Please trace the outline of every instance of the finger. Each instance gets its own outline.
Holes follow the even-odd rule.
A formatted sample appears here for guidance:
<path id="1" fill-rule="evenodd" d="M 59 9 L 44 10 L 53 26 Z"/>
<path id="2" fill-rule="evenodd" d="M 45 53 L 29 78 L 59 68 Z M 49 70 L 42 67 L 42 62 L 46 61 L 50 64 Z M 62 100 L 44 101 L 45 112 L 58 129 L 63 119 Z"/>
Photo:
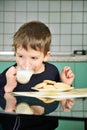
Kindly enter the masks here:
<path id="1" fill-rule="evenodd" d="M 71 68 L 69 66 L 65 66 L 64 69 L 66 71 L 70 70 Z"/>
<path id="2" fill-rule="evenodd" d="M 74 74 L 71 69 L 67 69 L 66 73 L 66 77 L 69 78 L 74 77 Z"/>

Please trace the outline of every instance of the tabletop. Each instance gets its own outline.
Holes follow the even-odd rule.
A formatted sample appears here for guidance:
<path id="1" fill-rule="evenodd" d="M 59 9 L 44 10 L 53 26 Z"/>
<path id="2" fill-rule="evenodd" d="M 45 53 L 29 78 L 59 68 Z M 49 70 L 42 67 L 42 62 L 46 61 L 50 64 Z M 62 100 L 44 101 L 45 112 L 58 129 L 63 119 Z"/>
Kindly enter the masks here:
<path id="1" fill-rule="evenodd" d="M 26 115 L 35 116 L 33 115 L 38 116 L 36 115 L 41 116 L 47 116 L 51 117 L 52 116 L 59 117 L 61 120 L 61 118 L 65 119 L 63 118 L 72 119 L 78 119 L 82 120 L 87 119 L 87 97 L 83 96 L 82 97 L 74 98 L 75 102 L 73 107 L 72 108 L 70 112 L 64 112 L 60 104 L 60 101 L 58 97 L 58 100 L 56 100 L 52 98 L 40 97 L 36 96 L 32 95 L 34 96 L 29 96 L 21 94 L 10 93 L 6 93 L 4 94 L 0 94 L 0 114 L 18 115 L 23 115 L 24 117 L 24 115 L 28 116 Z"/>
<path id="2" fill-rule="evenodd" d="M 87 88 L 83 88 L 85 89 L 73 89 L 66 91 L 59 91 L 61 92 L 55 91 L 51 91 L 47 92 L 43 91 L 31 92 L 19 92 L 5 93 L 1 93 L 0 91 L 0 122 L 5 129 L 6 130 L 7 128 L 7 123 L 8 125 L 8 129 L 10 128 L 11 130 L 16 128 L 16 130 L 17 130 L 23 126 L 23 125 L 27 127 L 27 125 L 29 125 L 28 128 L 37 124 L 38 124 L 39 127 L 40 122 L 42 122 L 46 121 L 44 122 L 52 121 L 50 124 L 51 128 L 55 122 L 58 123 L 58 120 L 67 120 L 82 121 L 84 124 L 84 130 L 87 130 Z M 73 107 L 72 107 L 71 111 L 67 112 L 64 112 L 60 104 L 61 101 L 65 99 L 69 99 L 70 98 L 74 98 L 75 102 Z M 44 123 L 43 124 L 43 126 L 41 124 L 42 128 L 44 126 L 45 128 Z M 46 122 L 45 124 L 47 125 Z M 10 126 L 9 124 L 10 122 Z M 53 122 L 54 120 L 54 123 Z M 35 128 L 36 130 L 36 127 Z"/>

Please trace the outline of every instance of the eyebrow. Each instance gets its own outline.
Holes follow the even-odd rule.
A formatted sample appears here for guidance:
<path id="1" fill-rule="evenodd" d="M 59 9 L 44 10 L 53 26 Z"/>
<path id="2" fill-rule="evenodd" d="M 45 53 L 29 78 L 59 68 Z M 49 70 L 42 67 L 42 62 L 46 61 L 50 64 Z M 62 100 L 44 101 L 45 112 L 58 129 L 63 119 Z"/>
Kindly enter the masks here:
<path id="1" fill-rule="evenodd" d="M 40 54 L 33 54 L 31 55 L 30 53 L 30 57 L 40 57 L 42 55 Z M 16 52 L 16 54 L 20 55 L 24 55 L 24 54 L 20 52 Z"/>

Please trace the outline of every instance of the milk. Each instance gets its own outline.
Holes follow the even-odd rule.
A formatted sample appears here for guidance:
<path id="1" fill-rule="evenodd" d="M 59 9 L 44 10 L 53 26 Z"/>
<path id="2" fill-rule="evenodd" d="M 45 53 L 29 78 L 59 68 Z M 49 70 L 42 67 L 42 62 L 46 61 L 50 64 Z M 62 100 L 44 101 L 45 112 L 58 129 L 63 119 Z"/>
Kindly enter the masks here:
<path id="1" fill-rule="evenodd" d="M 26 69 L 21 69 L 17 71 L 17 81 L 22 84 L 24 84 L 28 83 L 33 73 L 34 72 L 30 69 L 24 70 Z"/>

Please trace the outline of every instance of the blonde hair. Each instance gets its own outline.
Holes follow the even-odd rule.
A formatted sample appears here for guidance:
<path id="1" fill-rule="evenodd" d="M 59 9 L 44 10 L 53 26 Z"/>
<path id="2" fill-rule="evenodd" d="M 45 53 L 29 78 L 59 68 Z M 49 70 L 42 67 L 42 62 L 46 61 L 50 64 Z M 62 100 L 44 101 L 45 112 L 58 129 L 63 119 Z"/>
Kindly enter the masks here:
<path id="1" fill-rule="evenodd" d="M 51 33 L 48 27 L 43 23 L 39 21 L 32 21 L 27 23 L 26 23 L 22 25 L 19 29 L 14 35 L 13 42 L 13 46 L 16 53 L 17 49 L 17 48 L 21 46 L 22 47 L 27 50 L 28 50 L 28 47 L 30 47 L 35 50 L 43 51 L 44 55 L 50 50 L 51 38 Z"/>

